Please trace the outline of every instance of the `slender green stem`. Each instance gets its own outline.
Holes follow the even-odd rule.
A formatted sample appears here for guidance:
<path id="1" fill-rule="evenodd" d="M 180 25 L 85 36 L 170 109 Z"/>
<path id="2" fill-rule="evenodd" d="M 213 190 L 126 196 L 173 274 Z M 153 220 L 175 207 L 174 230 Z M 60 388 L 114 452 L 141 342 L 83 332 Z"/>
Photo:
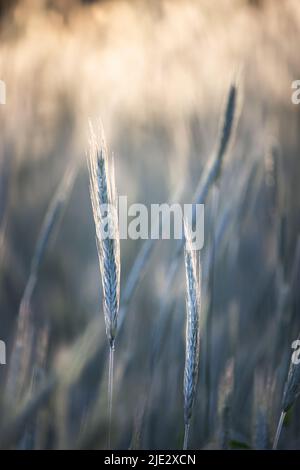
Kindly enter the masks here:
<path id="1" fill-rule="evenodd" d="M 114 364 L 114 344 L 113 342 L 110 346 L 109 357 L 109 368 L 108 389 L 108 402 L 109 420 L 108 441 L 108 449 L 112 448 L 111 447 L 111 435 L 112 417 L 112 413 L 113 391 L 113 386 Z"/>
<path id="2" fill-rule="evenodd" d="M 184 441 L 183 446 L 183 450 L 187 450 L 188 446 L 189 433 L 190 427 L 190 423 L 186 424 L 185 426 Z"/>
<path id="3" fill-rule="evenodd" d="M 283 411 L 280 416 L 280 418 L 278 424 L 276 433 L 273 445 L 273 450 L 276 450 L 278 445 L 279 440 L 282 428 L 286 413 L 286 412 Z"/>

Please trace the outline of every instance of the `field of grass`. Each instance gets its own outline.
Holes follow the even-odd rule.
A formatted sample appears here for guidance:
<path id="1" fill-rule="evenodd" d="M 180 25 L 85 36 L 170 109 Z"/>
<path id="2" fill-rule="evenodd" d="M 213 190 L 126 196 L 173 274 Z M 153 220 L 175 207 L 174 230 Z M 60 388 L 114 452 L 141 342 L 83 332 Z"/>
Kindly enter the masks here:
<path id="1" fill-rule="evenodd" d="M 291 364 L 292 344 L 300 334 L 300 105 L 292 104 L 292 81 L 299 79 L 300 6 L 298 0 L 186 0 L 40 1 L 0 2 L 0 79 L 6 83 L 6 104 L 0 105 L 0 340 L 6 344 L 6 364 L 0 365 L 0 448 L 37 449 L 192 449 L 300 449 L 300 366 Z M 98 237 L 103 220 L 98 204 L 115 201 L 115 194 L 128 196 L 128 203 L 149 204 L 171 202 L 205 204 L 205 241 L 200 253 L 191 251 L 189 226 L 184 240 L 119 240 L 104 242 Z M 104 130 L 107 150 L 100 134 L 91 130 L 100 119 Z M 111 217 L 112 230 L 117 234 L 119 221 Z"/>

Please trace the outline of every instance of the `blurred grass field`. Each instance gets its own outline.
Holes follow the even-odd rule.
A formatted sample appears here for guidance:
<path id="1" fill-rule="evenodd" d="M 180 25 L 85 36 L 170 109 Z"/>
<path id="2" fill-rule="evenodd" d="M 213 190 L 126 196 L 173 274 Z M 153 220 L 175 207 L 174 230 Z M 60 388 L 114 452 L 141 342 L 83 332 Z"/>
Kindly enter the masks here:
<path id="1" fill-rule="evenodd" d="M 86 158 L 88 143 L 88 120 L 101 118 L 110 148 L 114 155 L 118 194 L 128 196 L 129 203 L 166 203 L 179 188 L 179 202 L 190 202 L 201 175 L 216 147 L 221 117 L 231 81 L 238 80 L 239 107 L 237 128 L 220 175 L 205 204 L 205 242 L 200 259 L 210 266 L 202 287 L 202 324 L 198 391 L 190 437 L 191 448 L 258 447 L 270 448 L 279 418 L 282 395 L 291 356 L 291 344 L 300 332 L 299 306 L 300 148 L 300 105 L 291 104 L 292 81 L 300 78 L 298 43 L 300 38 L 300 7 L 298 1 L 191 0 L 71 2 L 26 0 L 17 2 L 0 2 L 0 79 L 6 81 L 6 105 L 0 105 L 0 338 L 7 344 L 7 364 L 0 367 L 0 392 L 3 421 L 0 436 L 12 430 L 3 447 L 36 448 L 105 448 L 107 429 L 107 345 L 101 301 L 101 288 L 90 199 Z M 185 309 L 184 260 L 171 290 L 165 291 L 166 276 L 174 254 L 174 243 L 160 240 L 146 266 L 146 272 L 132 299 L 117 342 L 112 439 L 114 448 L 138 447 L 147 449 L 180 448 L 183 436 L 183 382 Z M 69 167 L 76 167 L 76 175 L 46 250 L 32 298 L 30 335 L 23 338 L 30 357 L 28 369 L 20 371 L 24 385 L 7 397 L 6 390 L 21 300 L 29 277 L 31 262 L 47 208 Z M 149 367 L 160 308 L 166 297 L 172 306 L 165 321 L 167 330 L 149 387 Z M 300 448 L 299 405 L 297 401 L 288 414 L 280 440 L 280 449 Z M 121 240 L 121 293 L 143 240 Z M 21 424 L 15 420 L 46 383 L 47 395 Z M 230 399 L 224 416 L 224 399 L 231 387 Z M 48 385 L 56 373 L 60 377 L 55 387 Z M 78 349 L 78 342 L 86 330 L 82 347 Z M 224 445 L 224 426 L 230 435 Z"/>

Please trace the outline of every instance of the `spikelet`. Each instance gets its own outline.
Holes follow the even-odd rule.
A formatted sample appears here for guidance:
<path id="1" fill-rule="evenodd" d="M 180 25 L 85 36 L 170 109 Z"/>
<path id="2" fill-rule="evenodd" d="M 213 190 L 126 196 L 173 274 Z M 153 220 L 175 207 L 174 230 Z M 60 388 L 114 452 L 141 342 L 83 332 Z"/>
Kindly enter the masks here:
<path id="1" fill-rule="evenodd" d="M 100 139 L 97 139 L 93 130 L 92 126 L 90 126 L 90 144 L 89 148 L 88 161 L 90 181 L 90 195 L 92 204 L 93 214 L 96 232 L 96 240 L 102 284 L 103 292 L 103 305 L 106 328 L 106 333 L 111 347 L 113 347 L 117 329 L 117 319 L 119 308 L 120 286 L 120 247 L 118 223 L 118 210 L 113 166 L 113 162 L 110 170 L 109 167 L 108 156 L 104 136 L 102 131 Z"/>
<path id="2" fill-rule="evenodd" d="M 186 284 L 186 312 L 187 316 L 186 325 L 186 349 L 185 358 L 184 381 L 184 416 L 185 428 L 184 449 L 187 448 L 190 423 L 191 419 L 196 391 L 198 375 L 199 355 L 199 347 L 200 297 L 200 283 L 198 279 L 200 268 L 197 262 L 197 253 L 193 248 L 190 233 L 185 224 L 185 262 Z"/>

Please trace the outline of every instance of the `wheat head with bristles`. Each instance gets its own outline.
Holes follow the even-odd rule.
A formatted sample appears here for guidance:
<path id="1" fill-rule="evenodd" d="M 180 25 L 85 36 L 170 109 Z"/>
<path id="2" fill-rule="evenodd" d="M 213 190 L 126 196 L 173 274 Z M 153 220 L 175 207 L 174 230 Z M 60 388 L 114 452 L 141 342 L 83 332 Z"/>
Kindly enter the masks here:
<path id="1" fill-rule="evenodd" d="M 98 140 L 91 125 L 90 127 L 90 143 L 88 159 L 90 182 L 90 194 L 92 205 L 96 234 L 96 240 L 103 291 L 103 305 L 106 328 L 106 332 L 110 345 L 113 346 L 116 334 L 117 326 L 117 319 L 119 308 L 120 286 L 120 248 L 117 209 L 117 201 L 113 165 L 109 168 L 107 150 L 103 133 Z M 109 236 L 104 236 L 106 232 Z"/>
<path id="2" fill-rule="evenodd" d="M 185 256 L 186 293 L 186 347 L 185 358 L 184 381 L 184 415 L 185 431 L 183 448 L 187 450 L 190 424 L 196 391 L 198 376 L 199 354 L 199 346 L 200 332 L 199 328 L 200 320 L 200 263 L 197 262 L 197 251 L 193 250 L 191 237 L 189 229 L 185 223 L 185 248 L 184 252 Z"/>
<path id="3" fill-rule="evenodd" d="M 114 354 L 115 340 L 117 329 L 117 319 L 119 310 L 120 288 L 120 245 L 118 219 L 118 210 L 113 161 L 111 160 L 111 167 L 109 168 L 108 154 L 102 129 L 99 139 L 97 138 L 91 125 L 90 126 L 90 143 L 88 157 L 90 188 L 90 194 L 96 233 L 96 241 L 102 285 L 103 295 L 103 306 L 106 329 L 106 334 L 110 345 L 109 364 L 108 393 L 109 423 L 108 444 L 110 448 L 113 384 Z"/>

